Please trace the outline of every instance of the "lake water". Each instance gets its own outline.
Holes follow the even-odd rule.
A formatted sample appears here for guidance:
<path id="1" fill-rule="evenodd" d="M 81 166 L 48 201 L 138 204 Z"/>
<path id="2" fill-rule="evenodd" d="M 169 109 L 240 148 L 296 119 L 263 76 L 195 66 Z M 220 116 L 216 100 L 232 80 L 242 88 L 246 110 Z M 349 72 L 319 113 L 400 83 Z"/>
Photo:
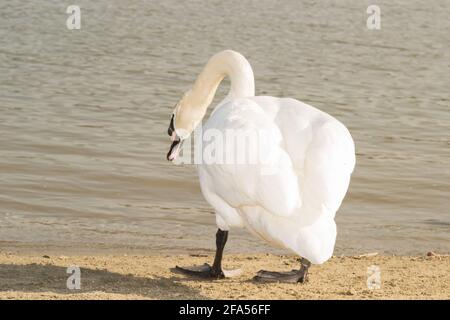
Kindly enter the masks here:
<path id="1" fill-rule="evenodd" d="M 67 30 L 67 3 L 59 1 L 33 1 L 11 0 L 0 3 L 0 250 L 54 250 L 67 253 L 88 252 L 198 252 L 214 249 L 215 220 L 210 207 L 202 198 L 194 166 L 173 166 L 164 159 L 170 145 L 166 131 L 173 106 L 193 82 L 210 56 L 228 47 L 247 56 L 254 69 L 257 94 L 297 98 L 333 115 L 348 127 L 356 143 L 357 165 L 348 194 L 337 216 L 338 232 L 336 254 L 374 251 L 399 254 L 422 253 L 431 250 L 450 252 L 450 1 L 375 1 L 381 7 L 381 30 L 368 30 L 366 25 L 368 1 L 299 1 L 295 0 L 221 1 L 135 1 L 72 1 L 81 6 L 81 30 Z M 228 250 L 236 252 L 274 251 L 244 230 L 230 232 Z M 219 102 L 228 89 L 225 84 L 214 101 Z"/>

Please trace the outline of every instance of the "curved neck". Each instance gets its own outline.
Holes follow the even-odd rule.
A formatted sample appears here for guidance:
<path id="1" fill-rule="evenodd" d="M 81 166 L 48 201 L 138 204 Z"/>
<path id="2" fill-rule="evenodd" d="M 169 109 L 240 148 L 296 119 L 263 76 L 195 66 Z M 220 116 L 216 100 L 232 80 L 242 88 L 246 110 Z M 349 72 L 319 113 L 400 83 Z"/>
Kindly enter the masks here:
<path id="1" fill-rule="evenodd" d="M 230 78 L 231 85 L 230 90 L 226 99 L 232 99 L 255 96 L 255 90 L 253 71 L 249 63 L 243 55 L 231 50 L 225 50 L 214 55 L 208 62 L 198 77 L 192 89 L 193 94 L 202 100 L 202 105 L 208 107 L 212 101 L 219 85 L 223 79 L 227 76 Z"/>
<path id="2" fill-rule="evenodd" d="M 231 50 L 225 50 L 214 55 L 208 62 L 198 77 L 192 89 L 186 92 L 175 108 L 174 113 L 174 128 L 178 136 L 184 139 L 190 135 L 198 124 L 202 121 L 208 107 L 212 101 L 219 85 L 226 76 L 230 77 L 231 87 L 226 100 L 248 97 L 253 97 L 255 93 L 253 71 L 248 61 L 240 54 Z"/>

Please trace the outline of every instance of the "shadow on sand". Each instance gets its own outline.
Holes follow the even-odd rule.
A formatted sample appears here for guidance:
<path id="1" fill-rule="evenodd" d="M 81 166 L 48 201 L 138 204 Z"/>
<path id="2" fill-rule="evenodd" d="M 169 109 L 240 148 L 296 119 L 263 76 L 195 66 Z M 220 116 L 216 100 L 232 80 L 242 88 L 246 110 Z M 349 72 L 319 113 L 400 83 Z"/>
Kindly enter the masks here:
<path id="1" fill-rule="evenodd" d="M 125 275 L 104 270 L 97 270 L 81 267 L 81 290 L 68 290 L 66 284 L 69 275 L 66 268 L 49 264 L 28 264 L 24 265 L 4 264 L 0 264 L 0 291 L 8 291 L 32 293 L 47 292 L 64 295 L 69 294 L 73 295 L 100 292 L 108 294 L 138 295 L 148 299 L 207 299 L 196 290 L 180 283 L 181 278 L 173 277 L 164 278 L 160 277 L 139 277 L 131 275 Z M 107 295 L 100 295 L 99 298 L 107 298 Z"/>

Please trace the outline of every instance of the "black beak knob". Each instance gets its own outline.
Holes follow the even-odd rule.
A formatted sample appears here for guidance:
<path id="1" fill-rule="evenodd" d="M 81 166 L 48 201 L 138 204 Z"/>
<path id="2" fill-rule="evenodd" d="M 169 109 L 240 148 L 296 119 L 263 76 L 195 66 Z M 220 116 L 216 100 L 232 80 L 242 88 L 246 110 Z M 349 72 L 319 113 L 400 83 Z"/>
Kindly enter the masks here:
<path id="1" fill-rule="evenodd" d="M 174 115 L 172 115 L 170 123 L 168 130 L 168 135 L 171 136 L 172 136 L 173 132 L 175 131 L 174 124 Z"/>

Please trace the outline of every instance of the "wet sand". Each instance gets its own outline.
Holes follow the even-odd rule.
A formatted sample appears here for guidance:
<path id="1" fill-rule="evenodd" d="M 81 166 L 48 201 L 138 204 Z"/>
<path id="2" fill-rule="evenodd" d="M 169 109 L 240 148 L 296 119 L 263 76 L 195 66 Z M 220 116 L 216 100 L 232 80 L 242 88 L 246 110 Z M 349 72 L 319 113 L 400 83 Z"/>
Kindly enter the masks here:
<path id="1" fill-rule="evenodd" d="M 243 273 L 237 277 L 213 282 L 189 278 L 169 271 L 176 265 L 184 266 L 212 262 L 212 255 L 167 255 L 149 256 L 139 255 L 103 256 L 99 255 L 69 256 L 28 255 L 2 252 L 0 256 L 0 299 L 450 299 L 450 255 L 422 256 L 348 256 L 334 257 L 323 265 L 311 267 L 309 282 L 302 284 L 259 284 L 252 281 L 253 276 L 259 269 L 278 270 L 290 270 L 298 266 L 297 258 L 292 256 L 280 256 L 269 254 L 237 254 L 227 255 L 224 262 L 225 268 L 242 268 Z M 81 289 L 72 291 L 66 288 L 67 274 L 67 266 L 76 265 L 81 268 Z M 378 266 L 381 271 L 381 289 L 367 289 L 367 268 L 372 265 Z"/>

